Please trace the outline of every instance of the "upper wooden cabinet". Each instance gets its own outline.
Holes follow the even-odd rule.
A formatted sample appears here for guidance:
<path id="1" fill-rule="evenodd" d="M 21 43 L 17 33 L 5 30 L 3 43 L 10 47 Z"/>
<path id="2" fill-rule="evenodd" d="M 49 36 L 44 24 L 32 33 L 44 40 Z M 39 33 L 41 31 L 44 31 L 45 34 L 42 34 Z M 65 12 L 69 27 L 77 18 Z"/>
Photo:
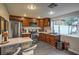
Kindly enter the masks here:
<path id="1" fill-rule="evenodd" d="M 48 27 L 49 25 L 49 19 L 41 19 L 37 20 L 37 26 L 43 28 L 44 27 Z"/>
<path id="2" fill-rule="evenodd" d="M 42 19 L 40 20 L 39 21 L 39 27 L 44 27 L 44 20 Z"/>
<path id="3" fill-rule="evenodd" d="M 44 21 L 44 27 L 48 27 L 49 25 L 49 21 L 50 20 L 46 19 Z"/>
<path id="4" fill-rule="evenodd" d="M 23 27 L 28 27 L 29 25 L 29 19 L 23 19 Z"/>
<path id="5" fill-rule="evenodd" d="M 40 20 L 37 19 L 36 21 L 38 28 L 40 25 Z"/>
<path id="6" fill-rule="evenodd" d="M 40 27 L 44 27 L 44 20 L 42 19 L 37 19 L 37 26 Z"/>
<path id="7" fill-rule="evenodd" d="M 37 26 L 42 28 L 47 27 L 48 27 L 50 23 L 49 22 L 49 18 L 44 18 L 40 19 L 34 18 L 24 17 L 24 18 L 23 20 L 23 16 L 18 16 L 10 15 L 9 19 L 10 17 L 10 20 L 14 20 L 23 22 L 23 27 L 27 27 L 30 26 L 30 22 L 32 22 L 32 21 L 37 24 Z"/>

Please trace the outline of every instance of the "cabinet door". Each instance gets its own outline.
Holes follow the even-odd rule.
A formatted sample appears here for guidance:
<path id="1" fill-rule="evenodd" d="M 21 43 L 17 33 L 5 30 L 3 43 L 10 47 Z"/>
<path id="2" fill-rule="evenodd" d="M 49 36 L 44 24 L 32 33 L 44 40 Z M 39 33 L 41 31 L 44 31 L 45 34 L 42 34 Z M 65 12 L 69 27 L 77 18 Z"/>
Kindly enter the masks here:
<path id="1" fill-rule="evenodd" d="M 40 20 L 36 20 L 37 26 L 40 27 Z"/>
<path id="2" fill-rule="evenodd" d="M 46 42 L 46 34 L 43 34 L 43 41 Z"/>
<path id="3" fill-rule="evenodd" d="M 43 27 L 41 28 L 46 27 L 50 24 L 49 23 L 48 19 L 39 19 L 41 20 L 37 20 L 37 26 L 39 27 Z"/>
<path id="4" fill-rule="evenodd" d="M 42 41 L 42 34 L 40 32 L 39 35 L 38 40 L 41 41 Z"/>
<path id="5" fill-rule="evenodd" d="M 48 19 L 45 19 L 44 22 L 44 27 L 48 27 L 49 23 Z"/>
<path id="6" fill-rule="evenodd" d="M 24 27 L 28 27 L 29 25 L 29 19 L 24 19 L 23 21 L 23 25 Z"/>
<path id="7" fill-rule="evenodd" d="M 50 43 L 54 48 L 56 43 L 55 37 L 56 36 L 50 36 L 50 41 L 51 39 Z"/>
<path id="8" fill-rule="evenodd" d="M 44 21 L 45 20 L 41 19 L 39 24 L 40 25 L 38 26 L 43 28 L 44 26 Z"/>
<path id="9" fill-rule="evenodd" d="M 41 32 L 41 41 L 43 41 L 43 34 Z"/>
<path id="10" fill-rule="evenodd" d="M 50 45 L 51 39 L 49 33 L 47 36 L 47 40 Z"/>
<path id="11" fill-rule="evenodd" d="M 45 42 L 49 43 L 48 42 L 49 38 L 47 33 L 46 35 L 45 33 Z"/>

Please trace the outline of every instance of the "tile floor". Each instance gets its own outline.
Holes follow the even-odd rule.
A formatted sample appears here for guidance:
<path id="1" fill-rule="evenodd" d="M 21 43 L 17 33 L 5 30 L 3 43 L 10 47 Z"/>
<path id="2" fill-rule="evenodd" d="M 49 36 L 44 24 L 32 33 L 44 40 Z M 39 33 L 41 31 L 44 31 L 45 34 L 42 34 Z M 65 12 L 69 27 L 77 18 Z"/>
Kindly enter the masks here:
<path id="1" fill-rule="evenodd" d="M 52 48 L 51 45 L 48 44 L 44 42 L 39 41 L 37 48 L 36 47 L 34 55 L 73 55 L 73 53 L 67 51 L 61 50 L 55 49 L 57 48 Z"/>

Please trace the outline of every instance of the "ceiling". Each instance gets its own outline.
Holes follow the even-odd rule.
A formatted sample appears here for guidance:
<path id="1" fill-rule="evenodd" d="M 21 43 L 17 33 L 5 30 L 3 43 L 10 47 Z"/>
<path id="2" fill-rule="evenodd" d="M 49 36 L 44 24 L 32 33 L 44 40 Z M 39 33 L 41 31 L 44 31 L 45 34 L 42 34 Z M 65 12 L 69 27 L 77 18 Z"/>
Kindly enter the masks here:
<path id="1" fill-rule="evenodd" d="M 27 5 L 29 5 L 29 3 L 15 3 L 17 4 L 13 3 L 6 3 L 5 5 L 10 15 L 23 16 L 26 12 L 27 17 L 39 17 L 37 16 L 44 17 L 49 17 L 50 18 L 55 17 L 69 13 L 74 12 L 79 10 L 79 3 L 68 3 L 70 4 L 66 3 L 56 3 L 59 5 L 53 8 L 49 8 L 48 5 L 51 3 L 34 3 L 35 6 L 36 4 L 36 9 L 34 10 L 29 10 L 27 9 Z M 51 10 L 55 12 L 53 15 L 49 15 L 48 12 Z M 33 4 L 33 3 L 32 2 L 32 4 Z"/>

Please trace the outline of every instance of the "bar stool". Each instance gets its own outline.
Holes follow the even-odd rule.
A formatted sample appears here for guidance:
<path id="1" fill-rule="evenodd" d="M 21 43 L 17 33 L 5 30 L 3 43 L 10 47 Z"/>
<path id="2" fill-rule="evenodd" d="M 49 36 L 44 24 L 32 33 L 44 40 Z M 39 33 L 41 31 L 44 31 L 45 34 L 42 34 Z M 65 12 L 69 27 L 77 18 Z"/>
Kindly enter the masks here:
<path id="1" fill-rule="evenodd" d="M 33 55 L 34 53 L 34 51 L 37 46 L 37 44 L 34 44 L 34 45 L 28 48 L 23 50 L 22 53 L 24 55 Z"/>

